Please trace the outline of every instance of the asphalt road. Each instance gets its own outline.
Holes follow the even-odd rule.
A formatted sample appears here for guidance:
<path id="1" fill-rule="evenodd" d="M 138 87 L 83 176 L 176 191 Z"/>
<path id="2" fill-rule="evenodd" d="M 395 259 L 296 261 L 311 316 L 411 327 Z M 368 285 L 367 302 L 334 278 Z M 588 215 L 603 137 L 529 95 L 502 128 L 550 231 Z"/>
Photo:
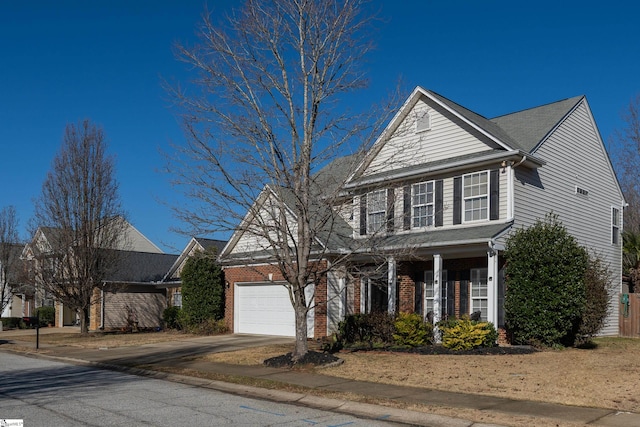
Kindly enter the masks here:
<path id="1" fill-rule="evenodd" d="M 308 426 L 327 427 L 385 426 L 394 425 L 380 420 L 363 420 L 351 416 L 296 406 L 241 397 L 207 389 L 157 379 L 145 378 L 123 373 L 72 365 L 0 352 L 0 419 L 23 419 L 25 426 L 33 427 L 42 426 L 165 426 L 169 425 L 192 426 Z"/>

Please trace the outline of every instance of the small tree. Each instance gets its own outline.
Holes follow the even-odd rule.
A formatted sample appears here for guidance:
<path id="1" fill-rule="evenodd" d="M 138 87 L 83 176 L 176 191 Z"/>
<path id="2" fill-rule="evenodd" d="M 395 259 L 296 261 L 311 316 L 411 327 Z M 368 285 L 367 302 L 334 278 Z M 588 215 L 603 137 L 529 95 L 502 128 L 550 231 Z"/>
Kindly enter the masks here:
<path id="1" fill-rule="evenodd" d="M 36 285 L 61 302 L 80 314 L 81 333 L 88 333 L 90 306 L 96 302 L 93 297 L 94 291 L 117 266 L 120 252 L 115 249 L 126 249 L 124 234 L 125 221 L 118 193 L 118 185 L 115 179 L 115 159 L 107 154 L 107 145 L 103 130 L 86 120 L 76 125 L 71 124 L 66 127 L 62 145 L 43 184 L 41 196 L 36 200 L 34 223 L 47 238 L 46 242 L 36 242 L 32 247 L 35 259 L 34 270 Z"/>
<path id="2" fill-rule="evenodd" d="M 196 326 L 208 320 L 218 320 L 224 318 L 224 273 L 215 259 L 215 252 L 211 253 L 200 253 L 188 259 L 181 273 L 182 287 L 182 318 L 187 326 Z"/>
<path id="3" fill-rule="evenodd" d="M 506 262 L 507 291 L 505 297 L 505 308 L 506 324 L 515 344 L 526 344 L 535 343 L 550 346 L 560 344 L 573 345 L 585 307 L 586 300 L 585 289 L 585 275 L 589 260 L 588 254 L 567 231 L 556 215 L 548 214 L 544 221 L 538 221 L 531 227 L 518 230 L 508 239 L 505 252 Z"/>

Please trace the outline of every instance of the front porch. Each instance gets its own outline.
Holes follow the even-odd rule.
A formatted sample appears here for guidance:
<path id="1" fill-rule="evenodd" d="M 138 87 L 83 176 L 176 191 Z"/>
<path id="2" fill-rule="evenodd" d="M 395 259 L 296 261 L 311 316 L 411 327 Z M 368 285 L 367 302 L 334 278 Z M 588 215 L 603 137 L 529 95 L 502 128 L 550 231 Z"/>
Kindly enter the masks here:
<path id="1" fill-rule="evenodd" d="M 388 257 L 384 263 L 360 265 L 354 282 L 354 313 L 387 312 L 414 312 L 423 316 L 425 320 L 434 323 L 452 317 L 458 318 L 465 315 L 493 323 L 496 328 L 504 328 L 504 276 L 503 272 L 504 260 L 496 250 L 484 250 L 484 254 L 479 250 L 456 253 L 435 253 L 415 259 Z"/>

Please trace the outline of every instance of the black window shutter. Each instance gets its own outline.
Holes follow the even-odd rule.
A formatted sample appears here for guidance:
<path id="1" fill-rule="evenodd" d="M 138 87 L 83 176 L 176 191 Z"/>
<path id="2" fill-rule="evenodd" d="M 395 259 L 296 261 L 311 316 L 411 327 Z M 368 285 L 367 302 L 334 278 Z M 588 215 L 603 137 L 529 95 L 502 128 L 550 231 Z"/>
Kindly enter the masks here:
<path id="1" fill-rule="evenodd" d="M 499 219 L 499 170 L 491 170 L 490 173 L 490 213 L 489 211 L 490 220 L 495 220 Z"/>
<path id="2" fill-rule="evenodd" d="M 443 226 L 443 181 L 438 179 L 435 183 L 435 214 L 434 212 L 435 220 L 434 218 L 435 226 L 438 227 Z"/>
<path id="3" fill-rule="evenodd" d="M 453 224 L 462 224 L 462 177 L 455 177 L 454 180 L 453 198 L 454 196 L 453 207 L 454 210 L 453 215 Z"/>
<path id="4" fill-rule="evenodd" d="M 387 192 L 387 227 L 386 225 L 387 232 L 392 232 L 394 231 L 395 201 L 394 189 L 388 189 Z"/>
<path id="5" fill-rule="evenodd" d="M 360 197 L 360 235 L 366 235 L 367 233 L 367 198 L 366 194 L 365 194 Z"/>
<path id="6" fill-rule="evenodd" d="M 404 230 L 409 230 L 411 227 L 411 186 L 407 185 L 408 186 L 404 186 L 403 193 L 403 226 Z"/>

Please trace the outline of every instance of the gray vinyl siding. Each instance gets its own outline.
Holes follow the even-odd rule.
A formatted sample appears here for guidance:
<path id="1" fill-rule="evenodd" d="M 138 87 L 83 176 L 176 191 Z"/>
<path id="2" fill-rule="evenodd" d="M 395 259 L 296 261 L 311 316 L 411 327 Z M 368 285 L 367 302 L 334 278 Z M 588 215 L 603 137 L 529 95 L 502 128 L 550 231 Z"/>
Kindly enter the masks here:
<path id="1" fill-rule="evenodd" d="M 491 148 L 477 137 L 455 122 L 421 100 L 414 107 L 407 115 L 364 172 L 364 176 L 409 166 L 447 159 L 455 156 L 459 156 L 491 150 Z M 431 119 L 431 130 L 415 133 L 415 121 L 418 116 L 424 113 L 428 108 Z"/>
<path id="2" fill-rule="evenodd" d="M 621 289 L 621 244 L 611 245 L 611 209 L 614 205 L 622 210 L 623 199 L 605 150 L 602 144 L 585 101 L 583 101 L 539 148 L 534 154 L 546 161 L 546 165 L 536 170 L 532 170 L 520 167 L 515 170 L 514 192 L 515 196 L 515 228 L 531 226 L 537 219 L 543 219 L 546 214 L 552 211 L 557 214 L 570 233 L 578 239 L 579 243 L 594 253 L 599 254 L 610 267 L 614 283 L 611 314 L 602 335 L 618 335 L 618 321 L 617 296 Z M 589 191 L 588 197 L 576 194 L 576 185 Z"/>

